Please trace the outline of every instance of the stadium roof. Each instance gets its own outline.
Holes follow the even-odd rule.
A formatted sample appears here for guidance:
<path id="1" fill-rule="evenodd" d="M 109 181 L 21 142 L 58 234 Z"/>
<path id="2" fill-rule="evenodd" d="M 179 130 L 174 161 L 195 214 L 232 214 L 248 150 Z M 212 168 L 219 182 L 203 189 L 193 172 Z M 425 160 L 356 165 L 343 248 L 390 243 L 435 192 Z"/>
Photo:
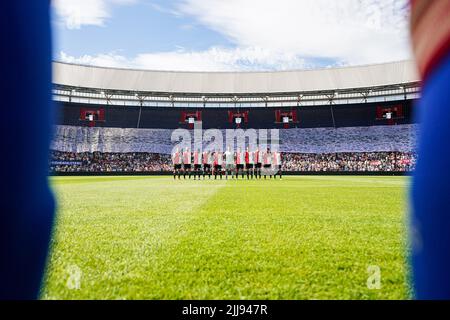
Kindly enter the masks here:
<path id="1" fill-rule="evenodd" d="M 104 90 L 183 94 L 203 94 L 207 95 L 222 94 L 274 94 L 278 93 L 326 91 L 355 89 L 416 83 L 420 80 L 413 61 L 401 61 L 371 65 L 322 69 L 267 72 L 190 72 L 141 70 L 110 68 L 72 64 L 57 62 L 53 62 L 53 84 L 58 85 L 79 88 L 88 88 Z"/>

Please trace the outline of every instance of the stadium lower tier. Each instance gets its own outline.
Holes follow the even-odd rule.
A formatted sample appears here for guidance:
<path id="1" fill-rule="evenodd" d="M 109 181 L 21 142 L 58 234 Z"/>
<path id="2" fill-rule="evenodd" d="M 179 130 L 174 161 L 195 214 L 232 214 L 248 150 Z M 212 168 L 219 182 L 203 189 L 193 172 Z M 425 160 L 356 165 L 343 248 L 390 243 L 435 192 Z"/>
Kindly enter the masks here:
<path id="1" fill-rule="evenodd" d="M 307 153 L 282 153 L 282 171 L 287 172 L 409 172 L 414 170 L 417 157 L 414 152 L 340 152 L 342 153 L 335 153 L 313 154 Z M 164 173 L 173 171 L 171 156 L 166 154 L 141 152 L 121 153 L 84 152 L 80 153 L 51 151 L 50 173 L 131 173 L 135 172 Z"/>

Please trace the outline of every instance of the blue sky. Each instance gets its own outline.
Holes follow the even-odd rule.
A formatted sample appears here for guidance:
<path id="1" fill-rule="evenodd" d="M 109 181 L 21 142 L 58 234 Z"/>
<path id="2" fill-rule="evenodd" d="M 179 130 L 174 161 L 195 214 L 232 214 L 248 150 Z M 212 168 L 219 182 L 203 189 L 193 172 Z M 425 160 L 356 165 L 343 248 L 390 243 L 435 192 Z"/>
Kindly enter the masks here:
<path id="1" fill-rule="evenodd" d="M 374 63 L 405 59 L 410 57 L 407 13 L 407 0 L 237 0 L 53 0 L 54 54 L 56 60 L 94 65 L 162 70 L 210 71 L 285 70 Z"/>

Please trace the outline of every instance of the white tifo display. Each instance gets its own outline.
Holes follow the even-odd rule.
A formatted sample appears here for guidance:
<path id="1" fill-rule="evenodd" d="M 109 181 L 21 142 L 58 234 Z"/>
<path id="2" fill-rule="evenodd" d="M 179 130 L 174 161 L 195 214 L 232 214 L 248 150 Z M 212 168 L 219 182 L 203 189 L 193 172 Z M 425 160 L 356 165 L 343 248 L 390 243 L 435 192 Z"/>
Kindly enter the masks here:
<path id="1" fill-rule="evenodd" d="M 417 141 L 418 125 L 411 124 L 407 125 L 385 126 L 333 128 L 279 129 L 280 152 L 305 153 L 363 152 L 379 152 L 390 151 L 411 152 L 415 150 L 415 142 Z M 173 146 L 170 139 L 173 130 L 167 129 L 147 129 L 94 127 L 56 126 L 51 148 L 56 151 L 69 152 L 145 152 L 171 154 Z M 222 130 L 224 141 L 224 150 L 226 150 L 225 143 L 226 132 Z M 190 130 L 192 137 L 194 130 Z"/>

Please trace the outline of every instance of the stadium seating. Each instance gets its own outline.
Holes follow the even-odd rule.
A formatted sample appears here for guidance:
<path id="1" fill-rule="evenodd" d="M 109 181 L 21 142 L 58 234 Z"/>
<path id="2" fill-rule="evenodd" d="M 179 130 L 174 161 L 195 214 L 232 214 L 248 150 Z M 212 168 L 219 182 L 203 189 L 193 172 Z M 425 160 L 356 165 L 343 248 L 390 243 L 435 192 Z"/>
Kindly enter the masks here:
<path id="1" fill-rule="evenodd" d="M 332 128 L 280 129 L 280 149 L 283 154 L 283 171 L 330 172 L 347 171 L 362 172 L 371 171 L 396 172 L 413 171 L 416 162 L 415 145 L 418 126 L 414 124 L 406 125 Z M 172 129 L 146 129 L 64 126 L 60 125 L 55 127 L 55 134 L 51 147 L 53 151 L 50 166 L 51 172 L 166 172 L 171 170 L 171 161 L 170 156 L 173 146 L 171 139 Z M 222 130 L 225 145 L 226 131 Z"/>
<path id="2" fill-rule="evenodd" d="M 411 172 L 415 167 L 417 159 L 416 154 L 411 152 L 369 152 L 348 153 L 342 153 L 314 154 L 308 153 L 304 154 L 298 153 L 286 153 L 282 155 L 282 170 L 286 172 Z M 89 152 L 77 153 L 53 151 L 50 163 L 50 171 L 57 173 L 69 172 L 74 173 L 130 172 L 168 172 L 172 171 L 171 159 L 170 155 L 153 153 L 111 153 Z"/>
<path id="3" fill-rule="evenodd" d="M 359 127 L 288 129 L 280 129 L 280 151 L 287 153 L 313 153 L 317 154 L 328 153 L 357 152 L 382 152 L 391 151 L 410 152 L 414 151 L 416 138 L 418 131 L 418 125 L 409 124 L 407 125 Z M 118 153 L 139 152 L 170 154 L 173 146 L 170 139 L 173 130 L 165 129 L 133 129 L 89 127 L 61 126 L 56 126 L 55 133 L 51 148 L 56 151 L 69 152 L 114 152 Z M 225 138 L 225 131 L 222 132 Z"/>

